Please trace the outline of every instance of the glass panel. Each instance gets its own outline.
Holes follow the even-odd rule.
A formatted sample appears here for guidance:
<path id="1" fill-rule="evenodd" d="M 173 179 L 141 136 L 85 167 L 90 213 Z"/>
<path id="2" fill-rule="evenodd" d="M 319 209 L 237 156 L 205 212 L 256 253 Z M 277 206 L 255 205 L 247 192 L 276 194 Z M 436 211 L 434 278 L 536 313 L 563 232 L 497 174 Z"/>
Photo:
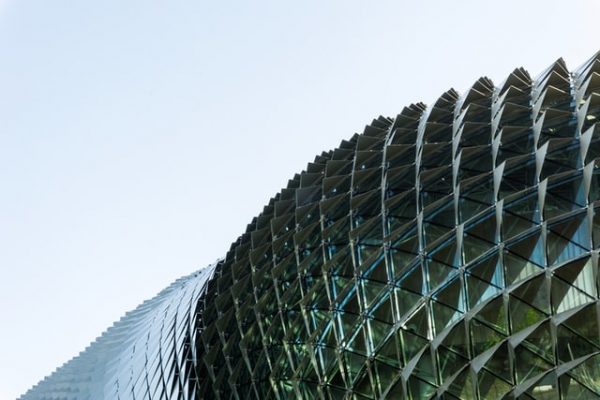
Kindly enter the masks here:
<path id="1" fill-rule="evenodd" d="M 408 363 L 414 356 L 422 350 L 424 346 L 428 344 L 428 341 L 424 338 L 423 338 L 405 330 L 402 330 L 402 350 L 403 354 L 404 364 Z"/>
<path id="2" fill-rule="evenodd" d="M 502 265 L 499 259 L 499 254 L 495 252 L 484 259 L 468 267 L 468 272 L 472 275 L 486 282 L 488 282 L 500 288 L 504 287 L 503 270 Z"/>
<path id="3" fill-rule="evenodd" d="M 571 220 L 563 224 L 552 226 L 547 234 L 547 243 L 548 261 L 549 265 L 554 265 L 577 258 L 579 256 L 585 254 L 590 247 L 591 243 L 591 239 L 589 236 L 587 218 Z"/>
<path id="4" fill-rule="evenodd" d="M 541 232 L 537 231 L 531 235 L 512 242 L 506 246 L 509 252 L 533 263 L 539 266 L 545 266 L 545 251 Z"/>
<path id="5" fill-rule="evenodd" d="M 453 381 L 448 388 L 448 392 L 452 393 L 461 399 L 476 399 L 476 390 L 474 386 L 473 379 L 469 368 L 465 368 Z"/>
<path id="6" fill-rule="evenodd" d="M 373 317 L 378 320 L 390 324 L 394 324 L 394 314 L 392 305 L 391 292 L 387 290 L 384 295 L 373 308 L 370 312 Z"/>
<path id="7" fill-rule="evenodd" d="M 505 283 L 507 287 L 519 282 L 542 271 L 542 267 L 528 260 L 524 259 L 505 250 L 503 254 L 503 261 L 506 281 Z"/>
<path id="8" fill-rule="evenodd" d="M 394 279 L 398 279 L 404 276 L 407 272 L 411 268 L 418 264 L 417 254 L 412 253 L 399 250 L 395 249 L 390 249 L 389 252 L 391 260 L 392 271 Z"/>
<path id="9" fill-rule="evenodd" d="M 435 261 L 431 260 L 427 260 L 427 273 L 429 286 L 429 290 L 434 290 L 458 274 L 459 271 L 455 268 L 445 264 Z"/>
<path id="10" fill-rule="evenodd" d="M 435 393 L 436 387 L 433 385 L 417 378 L 411 375 L 407 383 L 408 389 L 410 393 L 412 399 L 416 400 L 417 399 L 427 399 Z"/>
<path id="11" fill-rule="evenodd" d="M 381 346 L 384 340 L 390 331 L 390 325 L 376 320 L 368 320 L 368 336 L 370 347 L 370 355 L 373 355 L 374 350 Z"/>
<path id="12" fill-rule="evenodd" d="M 557 378 L 556 374 L 553 370 L 552 372 L 548 373 L 541 379 L 532 386 L 527 392 L 531 395 L 533 399 L 548 400 L 559 399 L 559 387 Z"/>
<path id="13" fill-rule="evenodd" d="M 549 362 L 553 363 L 555 362 L 554 343 L 551 332 L 551 327 L 549 322 L 544 322 L 527 337 L 523 343 L 528 349 L 536 353 Z"/>
<path id="14" fill-rule="evenodd" d="M 600 355 L 594 355 L 585 361 L 569 371 L 569 374 L 576 378 L 580 383 L 584 385 L 588 388 L 595 392 L 597 397 L 600 397 Z"/>
<path id="15" fill-rule="evenodd" d="M 509 350 L 508 343 L 504 341 L 494 352 L 494 353 L 485 364 L 485 369 L 502 378 L 508 382 L 512 382 L 513 378 L 511 361 L 509 354 Z"/>
<path id="16" fill-rule="evenodd" d="M 376 359 L 398 368 L 402 366 L 401 360 L 400 343 L 400 332 L 393 332 L 378 350 L 376 355 Z"/>
<path id="17" fill-rule="evenodd" d="M 420 294 L 416 294 L 410 291 L 399 288 L 394 288 L 394 296 L 396 307 L 396 315 L 397 321 L 407 316 L 410 311 L 416 306 L 416 304 L 423 300 L 423 298 Z"/>
<path id="18" fill-rule="evenodd" d="M 565 363 L 593 353 L 599 350 L 594 345 L 571 330 L 563 326 L 559 326 L 557 329 L 557 347 L 558 358 L 560 363 Z"/>
<path id="19" fill-rule="evenodd" d="M 521 284 L 511 292 L 511 295 L 515 296 L 526 303 L 547 314 L 550 313 L 550 286 L 547 278 L 545 274 L 542 273 L 537 276 L 529 279 Z"/>
<path id="20" fill-rule="evenodd" d="M 595 283 L 596 281 L 596 274 L 590 257 L 586 257 L 581 259 L 580 259 L 554 270 L 554 275 L 591 296 L 597 299 L 597 291 Z"/>
<path id="21" fill-rule="evenodd" d="M 465 298 L 463 286 L 461 280 L 457 276 L 447 284 L 433 295 L 433 298 L 440 302 L 457 310 L 463 312 L 465 311 Z"/>
<path id="22" fill-rule="evenodd" d="M 584 304 L 585 304 L 595 300 L 578 289 L 555 277 L 552 277 L 552 301 L 553 311 L 556 313 L 560 313 L 577 307 Z"/>
<path id="23" fill-rule="evenodd" d="M 562 399 L 585 400 L 597 398 L 597 395 L 589 389 L 584 386 L 580 384 L 574 379 L 567 375 L 560 376 L 560 391 Z"/>
<path id="24" fill-rule="evenodd" d="M 551 365 L 539 357 L 522 346 L 518 346 L 515 350 L 515 359 L 514 361 L 517 384 L 523 383 L 525 381 L 553 367 Z"/>
<path id="25" fill-rule="evenodd" d="M 563 322 L 563 325 L 569 328 L 579 335 L 600 348 L 600 333 L 598 321 L 597 309 L 596 303 L 591 303 L 580 310 Z"/>
<path id="26" fill-rule="evenodd" d="M 404 325 L 404 329 L 413 332 L 418 335 L 422 337 L 431 339 L 432 335 L 431 330 L 429 324 L 429 317 L 427 309 L 425 305 L 423 305 L 406 321 Z"/>
<path id="27" fill-rule="evenodd" d="M 372 370 L 374 381 L 376 388 L 377 396 L 381 396 L 382 392 L 383 394 L 389 385 L 397 379 L 400 375 L 400 370 L 393 368 L 385 363 L 379 362 L 376 360 L 372 362 Z"/>
<path id="28" fill-rule="evenodd" d="M 509 305 L 510 309 L 510 315 L 512 331 L 516 332 L 529 327 L 546 318 L 546 316 L 543 312 L 520 300 L 510 295 Z"/>
<path id="29" fill-rule="evenodd" d="M 468 364 L 468 359 L 442 346 L 440 346 L 437 351 L 438 366 L 438 370 L 441 381 L 443 383 L 450 377 L 463 367 L 467 362 Z"/>
<path id="30" fill-rule="evenodd" d="M 498 377 L 492 374 L 485 370 L 481 370 L 478 376 L 478 386 L 479 390 L 480 398 L 485 399 L 500 399 L 511 389 L 511 385 L 506 382 Z"/>
<path id="31" fill-rule="evenodd" d="M 349 381 L 353 382 L 359 378 L 361 370 L 364 366 L 366 359 L 362 356 L 349 351 L 343 351 L 342 356 L 344 363 L 344 365 Z"/>
<path id="32" fill-rule="evenodd" d="M 465 320 L 463 319 L 454 326 L 444 339 L 441 344 L 445 347 L 462 356 L 469 359 L 469 346 L 468 333 Z"/>
<path id="33" fill-rule="evenodd" d="M 500 292 L 499 288 L 495 286 L 469 275 L 465 275 L 467 285 L 468 297 L 468 301 L 469 309 L 473 308 L 477 305 L 483 303 L 490 298 L 496 295 Z"/>
<path id="34" fill-rule="evenodd" d="M 470 321 L 470 329 L 472 345 L 472 352 L 474 357 L 484 352 L 500 342 L 505 338 L 502 334 L 474 319 Z"/>
<path id="35" fill-rule="evenodd" d="M 444 305 L 440 303 L 435 301 L 430 302 L 432 308 L 433 318 L 433 322 L 435 330 L 435 333 L 439 335 L 443 330 L 454 322 L 462 317 L 463 313 L 453 308 Z"/>
<path id="36" fill-rule="evenodd" d="M 494 244 L 475 237 L 468 235 L 464 235 L 463 241 L 464 263 L 468 264 L 476 260 L 489 250 L 494 247 Z"/>
<path id="37" fill-rule="evenodd" d="M 412 371 L 413 375 L 418 377 L 432 384 L 436 384 L 436 373 L 434 365 L 434 359 L 430 348 L 427 348 L 420 357 L 418 361 L 415 366 L 414 370 Z"/>
<path id="38" fill-rule="evenodd" d="M 505 302 L 503 296 L 498 296 L 485 305 L 475 316 L 477 319 L 487 323 L 492 327 L 504 334 L 508 334 L 509 330 L 508 315 Z"/>

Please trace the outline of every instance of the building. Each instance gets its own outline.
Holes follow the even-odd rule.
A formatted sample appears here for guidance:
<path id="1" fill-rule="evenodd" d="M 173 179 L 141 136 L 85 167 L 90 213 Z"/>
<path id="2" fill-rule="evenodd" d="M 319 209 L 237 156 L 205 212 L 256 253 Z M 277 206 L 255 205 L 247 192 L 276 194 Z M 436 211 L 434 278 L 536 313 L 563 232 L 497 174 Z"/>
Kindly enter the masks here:
<path id="1" fill-rule="evenodd" d="M 600 229 L 600 136 L 596 122 L 600 114 L 600 52 L 571 74 L 561 58 L 534 79 L 522 68 L 515 69 L 499 87 L 486 78 L 478 79 L 463 96 L 450 89 L 429 108 L 422 103 L 406 106 L 396 118 L 380 117 L 334 150 L 322 153 L 276 195 L 218 263 L 178 282 L 125 317 L 78 356 L 26 393 L 21 399 L 247 399 L 373 399 L 378 398 L 443 399 L 600 399 L 600 314 L 598 260 Z"/>
<path id="2" fill-rule="evenodd" d="M 197 379 L 194 375 L 197 369 L 192 361 L 196 350 L 196 310 L 198 300 L 213 272 L 214 265 L 179 279 L 152 299 L 145 302 L 117 322 L 82 352 L 27 392 L 21 399 L 164 399 L 183 399 L 198 398 L 189 395 L 190 390 Z"/>

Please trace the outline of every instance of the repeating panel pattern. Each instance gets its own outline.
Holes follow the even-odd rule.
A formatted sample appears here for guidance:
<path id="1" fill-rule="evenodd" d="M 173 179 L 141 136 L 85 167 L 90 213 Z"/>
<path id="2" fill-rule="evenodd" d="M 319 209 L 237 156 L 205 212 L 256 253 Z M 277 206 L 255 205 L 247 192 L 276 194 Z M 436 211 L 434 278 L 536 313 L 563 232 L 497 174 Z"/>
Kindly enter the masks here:
<path id="1" fill-rule="evenodd" d="M 179 279 L 152 299 L 145 302 L 117 322 L 79 355 L 58 369 L 19 398 L 26 400 L 118 399 L 196 399 L 198 391 L 197 363 L 194 337 L 196 332 L 196 308 L 199 298 L 214 270 L 216 264 L 190 275 Z"/>
<path id="2" fill-rule="evenodd" d="M 120 321 L 84 352 L 27 393 L 23 399 L 289 399 L 600 399 L 600 308 L 598 262 L 600 236 L 600 52 L 572 73 L 561 58 L 534 79 L 522 68 L 515 69 L 499 87 L 486 78 L 478 79 L 463 96 L 451 89 L 430 106 L 419 103 L 405 107 L 395 119 L 380 117 L 334 150 L 320 154 L 266 205 L 220 262 L 197 274 L 182 279 Z"/>
<path id="3" fill-rule="evenodd" d="M 600 398 L 600 348 L 598 280 L 598 250 L 600 237 L 599 140 L 596 123 L 600 113 L 600 60 L 598 54 L 572 74 L 560 58 L 533 81 L 523 68 L 515 69 L 498 88 L 488 78 L 481 78 L 462 96 L 450 89 L 429 108 L 420 103 L 407 107 L 394 119 L 380 117 L 335 150 L 320 155 L 264 208 L 218 266 L 201 301 L 198 336 L 200 396 L 221 399 L 269 398 L 364 399 L 387 398 L 428 399 L 577 399 Z"/>

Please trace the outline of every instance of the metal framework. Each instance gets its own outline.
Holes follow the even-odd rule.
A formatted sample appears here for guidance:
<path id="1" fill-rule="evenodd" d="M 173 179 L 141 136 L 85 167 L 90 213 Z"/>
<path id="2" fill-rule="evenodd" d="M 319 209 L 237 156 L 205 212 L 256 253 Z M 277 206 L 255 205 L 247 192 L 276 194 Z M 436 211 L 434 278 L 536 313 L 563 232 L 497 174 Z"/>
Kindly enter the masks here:
<path id="1" fill-rule="evenodd" d="M 186 278 L 131 314 L 79 356 L 27 393 L 22 399 L 60 398 L 181 399 L 312 399 L 587 399 L 600 398 L 600 309 L 598 259 L 600 244 L 600 133 L 596 124 L 600 114 L 600 56 L 600 52 L 571 74 L 561 58 L 533 80 L 523 68 L 515 69 L 498 88 L 487 78 L 481 78 L 462 96 L 450 89 L 428 108 L 422 102 L 408 106 L 394 119 L 380 117 L 334 150 L 322 153 L 275 196 L 230 249 L 224 259 L 195 278 Z M 118 337 L 125 341 L 116 345 L 106 339 Z M 170 313 L 163 315 L 168 298 Z"/>
<path id="2" fill-rule="evenodd" d="M 150 300 L 143 303 L 133 311 L 128 313 L 82 352 L 24 394 L 21 399 L 51 400 L 142 399 L 194 399 L 197 366 L 195 364 L 197 326 L 196 315 L 197 302 L 206 287 L 207 280 L 211 278 L 215 264 L 198 272 L 179 279 Z"/>

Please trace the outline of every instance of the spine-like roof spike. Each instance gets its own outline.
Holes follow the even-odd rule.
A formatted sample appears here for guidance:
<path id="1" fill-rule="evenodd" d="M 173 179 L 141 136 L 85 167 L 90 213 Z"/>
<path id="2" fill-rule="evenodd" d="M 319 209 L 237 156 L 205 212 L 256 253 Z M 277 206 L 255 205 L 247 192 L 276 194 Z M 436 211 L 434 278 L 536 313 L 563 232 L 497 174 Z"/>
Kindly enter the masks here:
<path id="1" fill-rule="evenodd" d="M 533 80 L 523 68 L 516 68 L 498 88 L 486 77 L 480 78 L 461 96 L 451 88 L 429 107 L 420 102 L 403 108 L 395 118 L 380 116 L 334 150 L 321 153 L 278 194 L 272 198 L 216 265 L 177 282 L 125 317 L 78 356 L 27 392 L 21 399 L 157 398 L 176 399 L 284 399 L 288 398 L 355 399 L 543 399 L 600 398 L 600 308 L 598 262 L 600 241 L 600 142 L 596 136 L 600 107 L 600 52 L 571 74 L 561 58 Z"/>

